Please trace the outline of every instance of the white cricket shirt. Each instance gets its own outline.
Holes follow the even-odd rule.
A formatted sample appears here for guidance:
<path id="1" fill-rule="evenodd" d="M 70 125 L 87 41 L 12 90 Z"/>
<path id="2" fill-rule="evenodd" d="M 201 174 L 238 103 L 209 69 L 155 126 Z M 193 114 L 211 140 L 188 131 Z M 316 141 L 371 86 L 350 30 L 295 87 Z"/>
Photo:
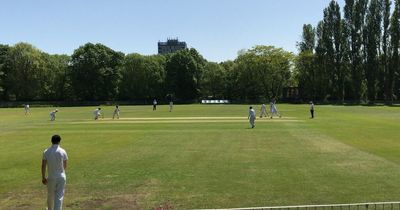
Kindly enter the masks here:
<path id="1" fill-rule="evenodd" d="M 251 118 L 255 118 L 256 116 L 255 110 L 254 109 L 250 109 L 249 112 L 249 117 Z"/>
<path id="2" fill-rule="evenodd" d="M 66 151 L 56 144 L 54 144 L 43 152 L 43 160 L 47 160 L 48 170 L 48 178 L 53 178 L 66 177 L 63 162 L 64 161 L 68 160 L 68 157 Z"/>

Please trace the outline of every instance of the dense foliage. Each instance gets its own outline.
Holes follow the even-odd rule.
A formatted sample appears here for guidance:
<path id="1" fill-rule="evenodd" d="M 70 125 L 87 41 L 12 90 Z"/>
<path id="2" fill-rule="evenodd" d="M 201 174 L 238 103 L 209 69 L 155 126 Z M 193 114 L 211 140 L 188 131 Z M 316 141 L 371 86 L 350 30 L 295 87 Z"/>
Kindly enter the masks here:
<path id="1" fill-rule="evenodd" d="M 389 0 L 346 0 L 342 13 L 338 2 L 333 0 L 323 12 L 323 19 L 315 28 L 308 24 L 304 24 L 302 39 L 298 45 L 300 53 L 296 60 L 296 77 L 299 83 L 300 96 L 304 99 L 331 100 L 336 100 L 340 101 L 349 100 L 373 102 L 377 100 L 386 100 L 389 104 L 400 96 L 400 68 L 399 63 L 400 15 L 399 0 L 394 0 L 394 8 L 390 8 L 393 2 Z"/>
<path id="2" fill-rule="evenodd" d="M 2 100 L 57 100 L 61 101 L 114 100 L 151 100 L 155 98 L 163 100 L 170 96 L 175 100 L 190 101 L 202 98 L 250 100 L 267 100 L 273 97 L 279 97 L 282 93 L 282 88 L 289 84 L 289 79 L 291 78 L 293 55 L 283 50 L 270 46 L 257 46 L 249 50 L 243 50 L 235 61 L 229 61 L 221 63 L 208 62 L 193 48 L 179 51 L 166 55 L 157 55 L 145 56 L 138 54 L 124 54 L 113 50 L 101 44 L 88 43 L 76 49 L 72 55 L 50 55 L 26 43 L 20 43 L 13 46 L 0 45 L 0 95 Z"/>

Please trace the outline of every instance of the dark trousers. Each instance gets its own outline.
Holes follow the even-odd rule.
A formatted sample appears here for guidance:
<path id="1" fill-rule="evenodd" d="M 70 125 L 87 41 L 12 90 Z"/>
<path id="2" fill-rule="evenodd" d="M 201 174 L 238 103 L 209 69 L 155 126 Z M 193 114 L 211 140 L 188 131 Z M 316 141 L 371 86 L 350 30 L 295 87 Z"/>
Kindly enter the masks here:
<path id="1" fill-rule="evenodd" d="M 310 110 L 311 116 L 311 118 L 314 118 L 314 110 Z"/>
<path id="2" fill-rule="evenodd" d="M 154 103 L 153 107 L 153 111 L 156 110 L 156 105 Z"/>

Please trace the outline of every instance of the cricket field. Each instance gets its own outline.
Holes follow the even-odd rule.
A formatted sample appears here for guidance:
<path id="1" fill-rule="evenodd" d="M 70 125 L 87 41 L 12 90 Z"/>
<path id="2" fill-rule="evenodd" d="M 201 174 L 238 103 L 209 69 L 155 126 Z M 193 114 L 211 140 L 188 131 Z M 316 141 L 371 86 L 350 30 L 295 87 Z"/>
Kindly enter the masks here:
<path id="1" fill-rule="evenodd" d="M 68 152 L 67 180 L 64 209 L 154 209 L 161 206 L 166 209 L 190 209 L 312 204 L 345 203 L 400 200 L 400 107 L 374 106 L 347 106 L 315 105 L 315 119 L 309 119 L 309 105 L 278 104 L 278 108 L 283 118 L 257 118 L 255 128 L 250 130 L 247 118 L 249 105 L 175 105 L 172 113 L 168 111 L 168 106 L 158 106 L 156 111 L 152 111 L 152 106 L 121 106 L 121 119 L 111 120 L 114 106 L 102 106 L 103 119 L 93 121 L 93 107 L 60 107 L 55 122 L 49 121 L 49 112 L 55 109 L 51 107 L 32 107 L 29 115 L 25 116 L 23 108 L 0 108 L 0 209 L 44 209 L 46 205 L 46 187 L 42 185 L 40 167 L 43 151 L 50 146 L 50 139 L 53 134 L 58 134 L 62 137 L 61 146 Z M 260 104 L 254 108 L 260 114 Z"/>

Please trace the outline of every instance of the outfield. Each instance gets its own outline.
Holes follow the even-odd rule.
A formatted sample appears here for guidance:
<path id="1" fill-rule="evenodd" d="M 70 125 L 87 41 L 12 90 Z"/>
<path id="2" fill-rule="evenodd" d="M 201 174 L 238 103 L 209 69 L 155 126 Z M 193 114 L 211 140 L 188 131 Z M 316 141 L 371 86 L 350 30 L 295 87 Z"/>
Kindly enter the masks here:
<path id="1" fill-rule="evenodd" d="M 257 119 L 255 129 L 250 129 L 247 119 L 248 105 L 177 105 L 170 114 L 167 106 L 158 106 L 158 110 L 153 112 L 151 106 L 121 106 L 121 120 L 110 120 L 114 107 L 103 107 L 104 119 L 92 121 L 93 107 L 60 108 L 55 122 L 49 122 L 49 112 L 54 108 L 31 108 L 31 116 L 24 116 L 23 108 L 0 109 L 0 209 L 45 209 L 46 188 L 41 184 L 40 164 L 43 150 L 49 146 L 51 134 L 59 133 L 63 139 L 61 143 L 70 157 L 67 173 L 67 185 L 64 205 L 65 209 L 149 209 L 161 206 L 172 206 L 176 209 L 262 206 L 308 204 L 343 203 L 400 200 L 400 107 L 327 106 L 316 106 L 316 119 L 309 119 L 308 105 L 277 105 L 284 117 L 280 119 Z M 259 114 L 260 105 L 255 110 Z"/>

